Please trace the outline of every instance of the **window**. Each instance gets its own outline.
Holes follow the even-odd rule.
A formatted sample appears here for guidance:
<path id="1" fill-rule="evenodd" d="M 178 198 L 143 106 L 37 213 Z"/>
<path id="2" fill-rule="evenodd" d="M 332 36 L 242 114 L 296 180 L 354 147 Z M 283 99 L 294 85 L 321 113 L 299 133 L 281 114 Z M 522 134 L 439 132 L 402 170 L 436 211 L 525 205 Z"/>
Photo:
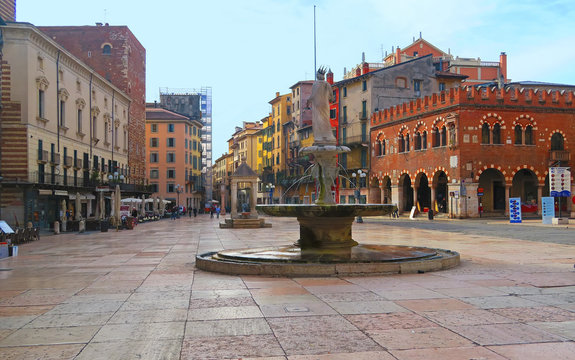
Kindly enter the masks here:
<path id="1" fill-rule="evenodd" d="M 80 133 L 82 132 L 82 120 L 83 110 L 81 109 L 77 109 L 77 132 Z"/>
<path id="2" fill-rule="evenodd" d="M 159 177 L 159 170 L 157 169 L 150 169 L 150 178 L 153 179 L 158 179 Z"/>
<path id="3" fill-rule="evenodd" d="M 174 124 L 168 124 L 168 132 L 173 132 L 175 131 Z"/>
<path id="4" fill-rule="evenodd" d="M 193 145 L 192 150 L 196 151 L 197 149 L 197 141 L 195 140 L 193 140 Z"/>
<path id="5" fill-rule="evenodd" d="M 421 137 L 420 133 L 415 133 L 414 138 L 414 149 L 417 150 L 421 150 L 422 145 L 421 142 Z"/>
<path id="6" fill-rule="evenodd" d="M 194 137 L 196 134 L 196 127 L 194 127 L 192 128 L 193 132 Z"/>
<path id="7" fill-rule="evenodd" d="M 347 153 L 343 153 L 339 155 L 339 162 L 342 167 L 347 168 Z"/>
<path id="8" fill-rule="evenodd" d="M 170 163 L 174 163 L 175 161 L 175 153 L 173 152 L 168 152 L 167 155 L 167 162 Z"/>
<path id="9" fill-rule="evenodd" d="M 197 170 L 198 166 L 198 158 L 195 156 L 193 156 L 193 169 L 196 170 Z"/>
<path id="10" fill-rule="evenodd" d="M 413 87 L 415 95 L 415 96 L 419 97 L 421 94 L 421 80 L 414 80 L 413 83 Z"/>
<path id="11" fill-rule="evenodd" d="M 153 133 L 157 133 L 158 129 L 157 124 L 151 124 L 151 132 Z"/>
<path id="12" fill-rule="evenodd" d="M 557 132 L 553 134 L 551 138 L 551 150 L 554 151 L 560 150 L 564 150 L 564 140 L 563 135 Z"/>
<path id="13" fill-rule="evenodd" d="M 38 117 L 41 118 L 45 118 L 45 94 L 44 90 L 40 89 L 38 92 Z"/>
<path id="14" fill-rule="evenodd" d="M 170 193 L 174 193 L 175 191 L 175 184 L 173 183 L 168 183 L 167 186 L 167 192 Z"/>
<path id="15" fill-rule="evenodd" d="M 530 125 L 528 125 L 525 129 L 525 145 L 534 145 L 533 130 L 532 126 Z"/>
<path id="16" fill-rule="evenodd" d="M 362 91 L 366 91 L 367 89 L 367 84 L 366 80 L 363 80 L 362 83 Z"/>
<path id="17" fill-rule="evenodd" d="M 151 182 L 150 187 L 152 193 L 157 193 L 159 188 L 157 183 L 152 183 Z"/>
<path id="18" fill-rule="evenodd" d="M 439 83 L 439 91 L 443 91 L 447 88 L 446 87 L 445 83 L 441 82 L 443 83 Z"/>
<path id="19" fill-rule="evenodd" d="M 447 139 L 446 128 L 444 125 L 441 129 L 441 146 L 446 146 Z"/>
<path id="20" fill-rule="evenodd" d="M 347 97 L 347 87 L 343 87 L 343 97 Z"/>
<path id="21" fill-rule="evenodd" d="M 440 134 L 440 132 L 438 128 L 436 127 L 434 127 L 432 131 L 432 146 L 435 147 L 439 147 L 441 143 Z"/>
<path id="22" fill-rule="evenodd" d="M 347 140 L 346 138 L 347 136 L 346 137 L 347 130 L 348 129 L 344 128 L 342 130 L 342 144 L 345 145 Z"/>
<path id="23" fill-rule="evenodd" d="M 155 148 L 159 146 L 159 138 L 150 138 L 150 147 Z"/>
<path id="24" fill-rule="evenodd" d="M 422 148 L 425 149 L 427 149 L 427 133 L 425 130 L 422 134 L 422 138 L 421 140 L 422 144 Z"/>
<path id="25" fill-rule="evenodd" d="M 167 147 L 175 147 L 175 138 L 167 138 Z"/>
<path id="26" fill-rule="evenodd" d="M 170 179 L 175 179 L 176 175 L 176 170 L 174 169 L 167 169 L 167 178 Z"/>
<path id="27" fill-rule="evenodd" d="M 112 49 L 111 45 L 107 44 L 105 44 L 102 48 L 102 54 L 105 55 L 111 55 L 111 49 Z"/>
<path id="28" fill-rule="evenodd" d="M 61 99 L 59 102 L 59 123 L 60 127 L 65 127 L 65 101 Z"/>
<path id="29" fill-rule="evenodd" d="M 330 119 L 335 119 L 336 117 L 336 109 L 330 109 Z"/>
<path id="30" fill-rule="evenodd" d="M 403 135 L 404 134 L 400 134 L 399 136 L 398 143 L 398 148 L 399 146 L 398 152 L 401 153 L 405 152 L 405 139 Z"/>
<path id="31" fill-rule="evenodd" d="M 366 143 L 367 141 L 367 125 L 366 123 L 362 123 L 361 126 L 361 139 L 362 143 Z"/>
<path id="32" fill-rule="evenodd" d="M 362 110 L 361 117 L 362 119 L 366 119 L 367 117 L 367 101 L 363 100 L 365 101 L 362 101 Z"/>
<path id="33" fill-rule="evenodd" d="M 514 144 L 519 145 L 523 144 L 523 138 L 522 140 L 523 131 L 520 125 L 516 125 L 514 129 L 515 140 Z"/>
<path id="34" fill-rule="evenodd" d="M 362 168 L 366 168 L 367 166 L 367 149 L 366 147 L 362 147 L 361 150 L 361 157 L 360 162 L 361 160 L 361 166 Z"/>
<path id="35" fill-rule="evenodd" d="M 345 124 L 347 123 L 347 106 L 344 106 L 343 108 L 343 112 L 342 123 Z"/>
<path id="36" fill-rule="evenodd" d="M 493 144 L 501 144 L 501 133 L 500 126 L 497 122 L 493 127 L 493 135 L 492 133 L 493 139 Z"/>
<path id="37" fill-rule="evenodd" d="M 485 122 L 482 126 L 482 130 L 481 128 L 482 134 L 481 143 L 484 144 L 490 144 L 490 129 L 488 124 L 486 123 Z"/>
<path id="38" fill-rule="evenodd" d="M 158 158 L 158 154 L 157 152 L 154 152 L 150 153 L 150 163 L 158 163 L 159 157 Z"/>

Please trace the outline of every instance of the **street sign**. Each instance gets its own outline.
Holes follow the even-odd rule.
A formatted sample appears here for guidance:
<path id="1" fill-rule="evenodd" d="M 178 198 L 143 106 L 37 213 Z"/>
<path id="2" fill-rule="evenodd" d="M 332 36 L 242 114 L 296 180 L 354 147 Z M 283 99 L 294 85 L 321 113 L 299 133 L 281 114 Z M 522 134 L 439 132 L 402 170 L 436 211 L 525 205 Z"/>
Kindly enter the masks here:
<path id="1" fill-rule="evenodd" d="M 570 186 L 571 188 L 571 175 L 570 168 L 566 167 L 551 167 L 549 170 L 549 174 L 550 196 L 555 197 L 570 197 L 571 195 Z"/>
<path id="2" fill-rule="evenodd" d="M 521 206 L 521 198 L 509 198 L 509 209 L 510 223 L 521 223 L 522 221 Z"/>
<path id="3" fill-rule="evenodd" d="M 541 198 L 542 202 L 542 223 L 545 224 L 552 224 L 552 220 L 555 216 L 554 199 L 553 197 L 543 197 Z"/>
<path id="4" fill-rule="evenodd" d="M 484 196 L 484 188 L 482 188 L 478 187 L 477 192 L 477 196 Z"/>

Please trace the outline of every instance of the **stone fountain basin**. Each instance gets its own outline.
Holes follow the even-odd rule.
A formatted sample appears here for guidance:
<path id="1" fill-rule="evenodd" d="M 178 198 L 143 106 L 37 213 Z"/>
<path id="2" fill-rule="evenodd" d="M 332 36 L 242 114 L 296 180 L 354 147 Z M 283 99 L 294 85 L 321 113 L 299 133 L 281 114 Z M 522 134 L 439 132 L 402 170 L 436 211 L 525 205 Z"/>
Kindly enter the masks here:
<path id="1" fill-rule="evenodd" d="M 332 217 L 345 217 L 368 216 L 377 216 L 388 215 L 395 211 L 396 206 L 391 204 L 302 204 L 280 204 L 278 205 L 257 205 L 256 208 L 258 212 L 271 216 L 307 218 Z"/>

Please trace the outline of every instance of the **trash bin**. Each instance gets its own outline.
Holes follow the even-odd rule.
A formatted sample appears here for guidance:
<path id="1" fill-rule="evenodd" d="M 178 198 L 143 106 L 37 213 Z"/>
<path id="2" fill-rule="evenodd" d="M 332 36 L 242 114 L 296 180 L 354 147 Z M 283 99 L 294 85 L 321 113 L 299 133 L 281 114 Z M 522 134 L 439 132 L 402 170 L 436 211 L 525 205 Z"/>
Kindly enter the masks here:
<path id="1" fill-rule="evenodd" d="M 431 209 L 429 209 L 428 212 L 428 218 L 429 220 L 433 220 L 434 216 L 433 210 Z"/>
<path id="2" fill-rule="evenodd" d="M 100 228 L 101 232 L 107 232 L 109 228 L 109 221 L 107 220 L 101 220 L 100 223 Z"/>
<path id="3" fill-rule="evenodd" d="M 131 230 L 133 230 L 135 221 L 135 218 L 133 217 L 128 216 L 127 218 L 126 216 L 126 229 Z"/>

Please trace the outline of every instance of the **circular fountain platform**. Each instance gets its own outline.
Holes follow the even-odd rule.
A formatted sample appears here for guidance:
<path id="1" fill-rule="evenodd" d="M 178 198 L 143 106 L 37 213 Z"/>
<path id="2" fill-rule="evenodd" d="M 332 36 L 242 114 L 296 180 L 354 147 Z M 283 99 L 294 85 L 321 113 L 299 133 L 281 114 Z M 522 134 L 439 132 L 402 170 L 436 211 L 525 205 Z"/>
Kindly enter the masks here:
<path id="1" fill-rule="evenodd" d="M 199 269 L 229 274 L 246 275 L 295 276 L 354 276 L 384 274 L 417 273 L 447 269 L 457 266 L 460 260 L 459 254 L 453 251 L 421 247 L 386 245 L 373 245 L 361 244 L 352 247 L 343 255 L 340 251 L 335 258 L 331 252 L 303 251 L 297 246 L 274 247 L 227 250 L 202 254 L 196 257 L 196 265 Z"/>

